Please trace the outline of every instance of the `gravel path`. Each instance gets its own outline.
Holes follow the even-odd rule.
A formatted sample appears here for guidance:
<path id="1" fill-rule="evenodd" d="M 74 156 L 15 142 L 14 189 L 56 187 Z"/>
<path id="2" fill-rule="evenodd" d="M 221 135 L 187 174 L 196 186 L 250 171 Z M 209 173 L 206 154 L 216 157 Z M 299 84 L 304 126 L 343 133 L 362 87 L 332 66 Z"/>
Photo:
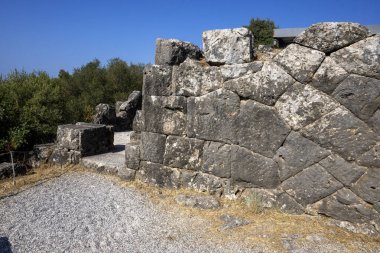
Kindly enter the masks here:
<path id="1" fill-rule="evenodd" d="M 198 217 L 188 217 L 174 213 L 169 213 L 152 204 L 143 194 L 135 190 L 121 187 L 101 175 L 93 173 L 76 172 L 67 174 L 29 189 L 14 196 L 0 200 L 0 237 L 8 238 L 12 246 L 12 252 L 173 252 L 263 252 L 259 249 L 247 249 L 238 244 L 230 245 L 217 245 L 206 239 L 207 222 Z"/>

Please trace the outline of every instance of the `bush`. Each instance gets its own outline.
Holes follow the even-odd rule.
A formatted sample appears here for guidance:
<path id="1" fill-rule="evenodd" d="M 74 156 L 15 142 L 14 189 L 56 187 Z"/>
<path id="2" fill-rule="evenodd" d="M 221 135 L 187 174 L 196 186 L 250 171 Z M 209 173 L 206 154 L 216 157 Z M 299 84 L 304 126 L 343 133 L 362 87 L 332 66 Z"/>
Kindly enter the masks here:
<path id="1" fill-rule="evenodd" d="M 251 18 L 249 25 L 247 26 L 243 26 L 250 30 L 254 36 L 254 42 L 256 47 L 259 45 L 266 45 L 273 46 L 274 41 L 273 37 L 273 33 L 275 28 L 278 28 L 272 20 L 268 19 L 253 18 L 252 20 Z"/>

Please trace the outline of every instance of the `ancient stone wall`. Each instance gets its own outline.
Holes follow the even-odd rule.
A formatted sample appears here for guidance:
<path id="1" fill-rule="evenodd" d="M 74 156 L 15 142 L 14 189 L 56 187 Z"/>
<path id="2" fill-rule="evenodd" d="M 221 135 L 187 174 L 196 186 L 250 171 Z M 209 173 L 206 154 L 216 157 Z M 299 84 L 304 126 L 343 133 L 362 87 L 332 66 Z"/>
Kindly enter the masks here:
<path id="1" fill-rule="evenodd" d="M 254 61 L 253 38 L 245 28 L 208 31 L 203 33 L 203 59 L 198 47 L 173 40 L 157 40 L 156 63 L 163 64 L 146 67 L 144 75 L 143 106 L 136 116 L 130 145 L 126 146 L 126 164 L 129 169 L 136 170 L 138 179 L 161 186 L 178 187 L 189 187 L 232 198 L 251 192 L 264 195 L 282 210 L 293 213 L 319 213 L 341 220 L 362 223 L 371 223 L 380 231 L 380 109 L 380 35 L 372 36 L 364 26 L 352 23 L 321 23 L 312 26 L 295 39 L 295 42 L 267 62 Z"/>

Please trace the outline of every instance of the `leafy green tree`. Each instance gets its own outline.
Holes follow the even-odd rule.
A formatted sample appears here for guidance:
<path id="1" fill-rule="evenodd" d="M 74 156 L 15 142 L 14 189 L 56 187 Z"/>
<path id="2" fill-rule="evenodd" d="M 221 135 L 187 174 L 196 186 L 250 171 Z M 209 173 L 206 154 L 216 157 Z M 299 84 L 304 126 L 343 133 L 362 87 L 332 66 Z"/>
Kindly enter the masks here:
<path id="1" fill-rule="evenodd" d="M 268 19 L 252 18 L 254 19 L 251 19 L 248 26 L 243 26 L 250 30 L 254 36 L 254 38 L 255 46 L 262 45 L 268 45 L 272 46 L 274 41 L 273 40 L 273 33 L 275 28 L 278 28 L 272 20 Z"/>

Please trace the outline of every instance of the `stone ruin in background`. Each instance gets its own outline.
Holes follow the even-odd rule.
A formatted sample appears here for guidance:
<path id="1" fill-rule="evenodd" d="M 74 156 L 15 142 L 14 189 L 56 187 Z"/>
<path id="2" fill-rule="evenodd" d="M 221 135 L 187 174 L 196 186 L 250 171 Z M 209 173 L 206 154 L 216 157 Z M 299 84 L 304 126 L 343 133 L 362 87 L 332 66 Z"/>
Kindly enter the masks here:
<path id="1" fill-rule="evenodd" d="M 253 37 L 246 28 L 207 31 L 203 33 L 203 52 L 192 44 L 175 40 L 157 39 L 156 65 L 147 66 L 144 71 L 143 100 L 142 110 L 137 112 L 131 137 L 131 143 L 126 146 L 126 165 L 129 171 L 135 171 L 138 179 L 160 186 L 173 187 L 187 187 L 231 198 L 236 198 L 253 192 L 265 196 L 269 202 L 286 212 L 297 213 L 322 214 L 339 220 L 370 224 L 380 231 L 380 69 L 380 35 L 372 36 L 365 27 L 354 23 L 320 23 L 310 27 L 297 37 L 294 42 L 270 60 L 263 62 L 253 60 Z"/>

